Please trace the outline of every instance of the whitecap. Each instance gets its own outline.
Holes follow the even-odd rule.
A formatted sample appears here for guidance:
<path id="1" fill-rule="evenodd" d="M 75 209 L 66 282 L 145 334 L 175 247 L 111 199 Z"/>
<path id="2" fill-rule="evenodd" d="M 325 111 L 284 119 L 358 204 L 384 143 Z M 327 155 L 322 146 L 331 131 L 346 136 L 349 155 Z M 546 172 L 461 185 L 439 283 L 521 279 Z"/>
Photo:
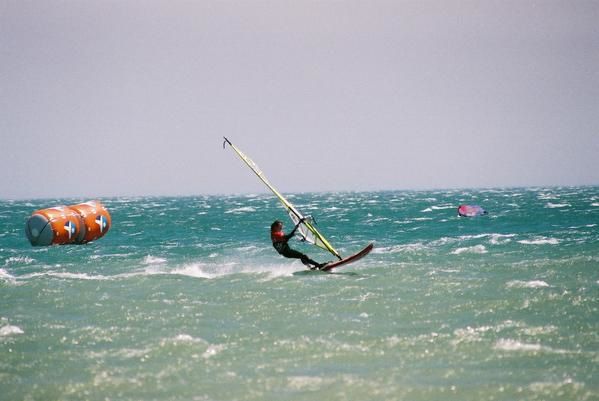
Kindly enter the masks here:
<path id="1" fill-rule="evenodd" d="M 191 263 L 178 268 L 174 269 L 169 272 L 170 274 L 181 275 L 196 278 L 201 278 L 210 279 L 227 275 L 222 271 L 215 271 L 204 264 L 200 263 Z"/>
<path id="2" fill-rule="evenodd" d="M 18 334 L 22 334 L 24 333 L 22 329 L 16 326 L 8 325 L 0 328 L 0 337 L 5 337 Z"/>
<path id="3" fill-rule="evenodd" d="M 544 335 L 556 332 L 559 329 L 555 326 L 551 325 L 547 326 L 545 326 L 527 327 L 522 329 L 522 332 L 527 335 L 532 336 Z"/>
<path id="4" fill-rule="evenodd" d="M 460 254 L 464 253 L 483 254 L 488 252 L 485 246 L 483 245 L 474 245 L 476 246 L 458 248 L 451 252 L 451 254 L 459 255 Z"/>
<path id="5" fill-rule="evenodd" d="M 201 356 L 206 359 L 213 357 L 227 348 L 225 344 L 220 344 L 212 345 L 211 343 Z"/>
<path id="6" fill-rule="evenodd" d="M 319 390 L 323 388 L 323 386 L 327 386 L 334 382 L 334 378 L 329 378 L 317 376 L 292 376 L 288 378 L 288 388 L 293 391 L 314 392 Z"/>
<path id="7" fill-rule="evenodd" d="M 467 326 L 467 327 L 454 330 L 453 334 L 457 338 L 451 342 L 455 345 L 462 343 L 479 342 L 488 333 L 498 333 L 506 329 L 510 329 L 516 327 L 522 327 L 524 324 L 518 321 L 506 320 L 494 326 L 487 325 L 476 327 Z"/>
<path id="8" fill-rule="evenodd" d="M 567 378 L 560 382 L 534 382 L 529 385 L 530 390 L 534 392 L 546 394 L 548 396 L 552 395 L 559 392 L 563 393 L 564 391 L 563 387 L 571 387 L 575 390 L 579 390 L 583 388 L 585 384 L 577 382 L 570 378 Z"/>
<path id="9" fill-rule="evenodd" d="M 27 265 L 33 263 L 35 260 L 29 257 L 25 256 L 18 256 L 14 257 L 10 257 L 6 259 L 4 265 L 6 266 L 14 264 L 25 264 Z"/>
<path id="10" fill-rule="evenodd" d="M 508 243 L 512 241 L 511 237 L 512 238 L 516 236 L 516 234 L 491 234 L 491 238 L 490 238 L 489 242 L 494 245 L 504 244 Z"/>
<path id="11" fill-rule="evenodd" d="M 550 287 L 550 285 L 544 281 L 540 280 L 525 281 L 517 280 L 512 280 L 505 285 L 509 288 L 541 288 Z"/>
<path id="12" fill-rule="evenodd" d="M 151 255 L 148 255 L 144 258 L 143 263 L 143 264 L 148 265 L 158 265 L 166 263 L 168 261 L 164 258 L 159 257 L 155 257 Z"/>
<path id="13" fill-rule="evenodd" d="M 174 339 L 175 342 L 195 342 L 200 340 L 194 339 L 191 335 L 185 334 L 178 334 Z"/>
<path id="14" fill-rule="evenodd" d="M 538 199 L 543 200 L 555 200 L 559 199 L 559 196 L 552 194 L 550 194 L 542 193 L 538 195 Z"/>
<path id="15" fill-rule="evenodd" d="M 145 272 L 129 273 L 119 274 L 111 276 L 97 275 L 91 275 L 84 273 L 61 272 L 53 271 L 43 272 L 33 273 L 21 276 L 18 279 L 19 281 L 24 280 L 41 277 L 52 277 L 62 279 L 85 280 L 94 280 L 101 281 L 114 280 L 120 278 L 127 278 L 142 275 L 147 275 L 147 273 Z"/>
<path id="16" fill-rule="evenodd" d="M 535 352 L 543 350 L 543 346 L 539 344 L 535 344 L 525 343 L 515 340 L 511 339 L 500 339 L 495 343 L 494 348 L 498 350 L 507 351 L 520 351 Z"/>
<path id="17" fill-rule="evenodd" d="M 460 343 L 476 342 L 481 341 L 481 335 L 489 331 L 497 331 L 494 327 L 490 326 L 486 326 L 476 327 L 467 326 L 466 328 L 462 328 L 454 330 L 454 334 L 456 338 L 453 342 L 454 346 Z"/>
<path id="18" fill-rule="evenodd" d="M 89 280 L 98 280 L 102 281 L 111 279 L 107 276 L 97 275 L 90 275 L 83 273 L 58 272 L 57 272 L 49 272 L 43 273 L 32 274 L 25 277 L 30 278 L 41 276 L 48 276 L 65 279 Z"/>
<path id="19" fill-rule="evenodd" d="M 514 352 L 520 351 L 527 352 L 543 352 L 561 354 L 565 354 L 572 353 L 572 351 L 561 349 L 554 349 L 548 346 L 544 346 L 540 344 L 525 343 L 517 340 L 509 339 L 500 339 L 494 344 L 494 349 L 503 351 Z"/>
<path id="20" fill-rule="evenodd" d="M 461 240 L 477 239 L 484 238 L 492 234 L 478 234 L 476 235 L 467 235 L 459 236 L 458 238 Z"/>
<path id="21" fill-rule="evenodd" d="M 207 341 L 201 338 L 197 337 L 197 338 L 185 333 L 176 335 L 175 337 L 164 338 L 160 341 L 160 345 L 163 346 L 175 344 L 175 345 L 184 344 L 197 344 L 208 345 Z"/>
<path id="22" fill-rule="evenodd" d="M 545 208 L 559 208 L 570 207 L 571 205 L 567 203 L 554 203 L 548 202 L 545 206 Z"/>
<path id="23" fill-rule="evenodd" d="M 432 206 L 431 208 L 434 210 L 438 210 L 453 209 L 457 209 L 457 207 L 453 205 L 441 205 L 439 206 Z"/>
<path id="24" fill-rule="evenodd" d="M 236 248 L 236 251 L 243 252 L 241 253 L 246 253 L 254 251 L 254 252 L 260 250 L 258 249 L 261 249 L 254 245 L 246 245 L 248 246 L 244 246 Z"/>
<path id="25" fill-rule="evenodd" d="M 231 209 L 225 212 L 227 214 L 234 213 L 232 214 L 237 214 L 250 212 L 254 212 L 257 210 L 253 207 L 249 206 L 244 206 L 246 207 L 242 207 Z"/>
<path id="26" fill-rule="evenodd" d="M 248 265 L 235 263 L 217 264 L 211 264 L 199 262 L 195 262 L 181 266 L 167 272 L 161 272 L 161 274 L 170 274 L 186 276 L 195 278 L 212 279 L 223 277 L 236 274 L 257 274 L 266 275 L 266 279 L 269 280 L 274 278 L 292 276 L 296 271 L 306 269 L 300 262 L 296 262 L 283 265 Z"/>
<path id="27" fill-rule="evenodd" d="M 129 257 L 130 256 L 134 254 L 132 253 L 113 253 L 111 254 L 98 254 L 90 255 L 89 258 L 91 260 L 95 260 L 99 259 L 116 257 L 121 258 Z"/>
<path id="28" fill-rule="evenodd" d="M 465 235 L 458 237 L 461 240 L 469 240 L 474 239 L 489 238 L 489 242 L 494 245 L 500 244 L 504 244 L 510 242 L 512 238 L 516 236 L 516 234 L 510 234 L 488 233 L 472 235 Z"/>
<path id="29" fill-rule="evenodd" d="M 523 240 L 517 241 L 518 243 L 528 245 L 546 245 L 544 244 L 552 245 L 557 245 L 561 241 L 555 238 L 538 237 L 538 238 L 531 240 Z"/>
<path id="30" fill-rule="evenodd" d="M 373 251 L 373 253 L 415 253 L 423 251 L 427 249 L 427 246 L 421 243 L 413 243 L 409 244 L 394 245 L 387 247 L 376 247 Z"/>
<path id="31" fill-rule="evenodd" d="M 2 280 L 8 283 L 12 284 L 16 284 L 16 280 L 14 276 L 13 276 L 4 269 L 1 269 L 0 267 L 0 280 Z"/>
<path id="32" fill-rule="evenodd" d="M 391 219 L 384 217 L 378 217 L 380 218 L 371 219 L 366 222 L 368 223 L 372 223 L 384 221 L 388 221 Z M 346 219 L 345 221 L 347 221 Z"/>
<path id="33" fill-rule="evenodd" d="M 456 242 L 460 241 L 459 240 L 458 238 L 447 237 L 443 237 L 436 240 L 430 242 L 430 245 L 435 247 L 437 246 L 441 246 Z"/>

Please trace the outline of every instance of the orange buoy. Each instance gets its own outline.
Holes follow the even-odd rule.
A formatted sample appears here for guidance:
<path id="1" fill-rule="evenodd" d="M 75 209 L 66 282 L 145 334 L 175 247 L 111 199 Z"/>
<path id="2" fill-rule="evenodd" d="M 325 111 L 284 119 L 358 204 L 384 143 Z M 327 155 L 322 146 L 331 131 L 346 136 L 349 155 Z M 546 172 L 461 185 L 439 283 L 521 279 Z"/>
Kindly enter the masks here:
<path id="1" fill-rule="evenodd" d="M 82 243 L 93 241 L 101 237 L 109 230 L 111 223 L 111 216 L 105 207 L 98 201 L 87 202 L 69 207 L 78 212 L 81 217 L 82 218 L 85 230 L 83 238 L 81 242 Z"/>
<path id="2" fill-rule="evenodd" d="M 25 229 L 27 237 L 33 246 L 40 246 L 74 244 L 81 244 L 95 240 L 103 236 L 109 230 L 111 223 L 111 218 L 106 208 L 97 200 L 72 206 L 58 206 L 35 211 L 27 221 Z"/>

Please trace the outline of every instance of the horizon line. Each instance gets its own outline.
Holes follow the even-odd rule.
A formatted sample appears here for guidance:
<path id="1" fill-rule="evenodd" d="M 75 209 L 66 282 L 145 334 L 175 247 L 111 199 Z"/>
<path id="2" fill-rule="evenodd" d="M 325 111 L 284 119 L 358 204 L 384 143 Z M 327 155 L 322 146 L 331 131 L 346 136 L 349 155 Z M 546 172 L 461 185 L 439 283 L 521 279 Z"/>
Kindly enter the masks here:
<path id="1" fill-rule="evenodd" d="M 567 188 L 578 188 L 599 187 L 599 184 L 581 184 L 575 185 L 569 184 L 565 185 L 555 184 L 550 185 L 535 185 L 525 186 L 519 185 L 509 186 L 469 187 L 454 187 L 422 188 L 418 189 L 414 188 L 390 189 L 360 190 L 331 190 L 327 191 L 317 190 L 313 191 L 285 192 L 285 194 L 292 195 L 317 194 L 346 193 L 374 193 L 397 192 L 426 192 L 449 191 L 476 191 L 480 192 L 484 191 L 503 190 L 533 190 Z M 257 196 L 265 194 L 273 194 L 266 189 L 262 191 L 234 192 L 199 193 L 193 194 L 132 194 L 110 195 L 88 196 L 83 195 L 61 196 L 17 197 L 0 197 L 0 201 L 30 201 L 49 200 L 94 199 L 129 198 L 186 198 L 201 197 L 246 196 Z"/>

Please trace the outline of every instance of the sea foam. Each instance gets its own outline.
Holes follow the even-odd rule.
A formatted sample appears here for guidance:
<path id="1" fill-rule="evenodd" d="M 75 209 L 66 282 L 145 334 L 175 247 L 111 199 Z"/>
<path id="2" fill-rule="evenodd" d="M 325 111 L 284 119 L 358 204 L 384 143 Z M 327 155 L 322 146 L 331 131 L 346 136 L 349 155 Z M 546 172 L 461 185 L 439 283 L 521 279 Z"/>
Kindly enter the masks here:
<path id="1" fill-rule="evenodd" d="M 11 284 L 16 284 L 16 280 L 15 277 L 10 274 L 4 269 L 0 268 L 0 280 L 4 281 Z"/>
<path id="2" fill-rule="evenodd" d="M 148 255 L 144 258 L 143 263 L 145 265 L 159 265 L 163 264 L 167 262 L 167 259 L 159 257 L 157 257 L 150 255 Z"/>
<path id="3" fill-rule="evenodd" d="M 5 337 L 14 335 L 18 334 L 22 334 L 24 333 L 22 329 L 16 326 L 11 325 L 7 325 L 0 328 L 0 337 Z"/>
<path id="4" fill-rule="evenodd" d="M 526 245 L 556 245 L 561 241 L 555 238 L 547 238 L 541 237 L 531 240 L 523 240 L 517 241 L 518 243 Z"/>
<path id="5" fill-rule="evenodd" d="M 244 206 L 246 207 L 240 207 L 232 209 L 229 210 L 224 213 L 228 214 L 234 214 L 247 213 L 254 212 L 257 210 L 253 207 L 249 206 Z"/>
<path id="6" fill-rule="evenodd" d="M 507 351 L 522 351 L 535 352 L 543 350 L 543 346 L 539 344 L 535 344 L 525 343 L 515 340 L 511 339 L 500 339 L 495 343 L 494 348 L 498 350 Z"/>
<path id="7" fill-rule="evenodd" d="M 542 345 L 538 343 L 527 343 L 512 339 L 500 339 L 494 344 L 494 349 L 502 351 L 513 352 L 542 352 L 560 354 L 567 354 L 572 352 L 567 350 L 561 349 L 555 349 L 551 347 Z"/>
<path id="8" fill-rule="evenodd" d="M 478 254 L 483 254 L 488 252 L 485 246 L 483 245 L 474 245 L 476 246 L 458 248 L 451 252 L 451 254 L 457 255 L 465 253 Z"/>
<path id="9" fill-rule="evenodd" d="M 10 257 L 6 259 L 4 265 L 6 266 L 18 264 L 23 264 L 28 265 L 34 262 L 35 260 L 29 257 L 25 256 L 18 256 L 14 257 Z"/>
<path id="10" fill-rule="evenodd" d="M 544 281 L 540 280 L 524 281 L 516 280 L 514 280 L 509 282 L 505 285 L 509 288 L 539 288 L 550 287 L 549 284 Z"/>

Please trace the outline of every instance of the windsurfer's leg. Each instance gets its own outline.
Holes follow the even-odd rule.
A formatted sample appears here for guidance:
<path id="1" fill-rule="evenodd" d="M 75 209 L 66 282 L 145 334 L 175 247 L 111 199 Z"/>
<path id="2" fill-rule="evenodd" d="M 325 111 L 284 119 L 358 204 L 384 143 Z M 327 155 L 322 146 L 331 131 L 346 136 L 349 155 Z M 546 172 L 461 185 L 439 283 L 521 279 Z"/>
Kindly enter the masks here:
<path id="1" fill-rule="evenodd" d="M 306 256 L 300 252 L 290 248 L 287 248 L 280 254 L 283 255 L 284 257 L 291 258 L 301 259 Z"/>
<path id="2" fill-rule="evenodd" d="M 308 256 L 304 255 L 302 256 L 304 256 L 301 260 L 303 264 L 307 265 L 311 265 L 318 268 L 322 266 L 321 264 L 309 258 Z"/>
<path id="3" fill-rule="evenodd" d="M 295 258 L 300 259 L 303 264 L 306 265 L 311 265 L 317 267 L 321 267 L 322 265 L 317 262 L 316 262 L 311 259 L 306 255 L 298 251 L 297 251 L 290 248 L 288 249 L 282 253 L 282 255 L 288 258 Z"/>

